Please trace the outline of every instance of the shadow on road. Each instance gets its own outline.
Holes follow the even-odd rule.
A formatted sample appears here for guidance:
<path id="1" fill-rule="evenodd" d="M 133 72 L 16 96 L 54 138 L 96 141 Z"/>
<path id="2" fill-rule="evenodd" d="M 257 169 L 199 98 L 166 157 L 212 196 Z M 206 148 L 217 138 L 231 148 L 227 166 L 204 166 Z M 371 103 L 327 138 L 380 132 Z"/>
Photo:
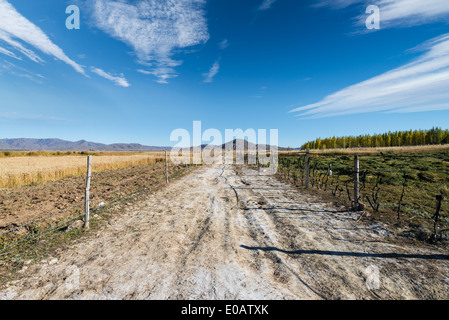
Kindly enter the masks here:
<path id="1" fill-rule="evenodd" d="M 438 254 L 432 255 L 412 254 L 392 253 L 375 253 L 353 252 L 332 251 L 324 250 L 296 250 L 292 251 L 280 249 L 275 247 L 251 247 L 242 245 L 239 247 L 249 250 L 272 251 L 276 251 L 287 254 L 306 255 L 324 255 L 337 256 L 360 257 L 385 258 L 392 259 L 397 259 L 401 258 L 410 259 L 442 260 L 449 260 L 449 255 L 442 255 Z"/>

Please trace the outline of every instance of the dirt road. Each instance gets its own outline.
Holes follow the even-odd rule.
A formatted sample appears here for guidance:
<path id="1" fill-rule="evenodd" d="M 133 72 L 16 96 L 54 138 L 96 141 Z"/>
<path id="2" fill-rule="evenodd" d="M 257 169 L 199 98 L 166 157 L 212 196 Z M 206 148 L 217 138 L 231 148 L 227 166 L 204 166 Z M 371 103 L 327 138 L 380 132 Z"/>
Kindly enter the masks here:
<path id="1" fill-rule="evenodd" d="M 148 196 L 146 200 L 126 209 L 94 236 L 77 242 L 58 259 L 54 258 L 23 269 L 25 276 L 0 292 L 0 298 L 7 299 L 379 299 L 449 299 L 449 256 L 447 251 L 429 246 L 414 247 L 389 241 L 390 231 L 380 224 L 367 225 L 358 220 L 359 214 L 339 210 L 274 179 L 247 168 L 234 169 L 231 165 L 216 165 L 200 168 L 193 173 Z"/>

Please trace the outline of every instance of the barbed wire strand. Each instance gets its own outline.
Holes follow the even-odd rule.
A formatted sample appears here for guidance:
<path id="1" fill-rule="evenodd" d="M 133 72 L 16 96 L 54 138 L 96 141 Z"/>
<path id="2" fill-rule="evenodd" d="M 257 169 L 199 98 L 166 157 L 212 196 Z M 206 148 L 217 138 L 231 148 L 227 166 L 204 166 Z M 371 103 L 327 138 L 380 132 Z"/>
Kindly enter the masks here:
<path id="1" fill-rule="evenodd" d="M 32 190 L 21 193 L 12 193 L 5 195 L 0 195 L 0 200 L 3 200 L 8 199 L 14 197 L 20 197 L 31 194 L 31 193 L 35 193 L 43 191 L 45 191 L 45 188 L 40 188 L 36 190 Z M 65 181 L 61 181 L 69 178 L 77 178 L 82 177 L 82 180 L 85 181 L 87 177 L 83 176 L 68 176 L 68 177 L 61 179 L 62 180 L 51 186 L 51 187 L 55 188 L 67 182 Z"/>
<path id="2" fill-rule="evenodd" d="M 19 260 L 27 254 L 28 254 L 28 251 L 36 251 L 41 247 L 47 244 L 55 239 L 59 237 L 61 237 L 62 234 L 55 233 L 54 236 L 48 239 L 37 246 L 32 247 L 34 248 L 29 248 L 29 250 L 25 250 L 28 248 L 24 248 L 24 250 L 26 251 L 19 255 L 14 255 L 15 260 L 17 261 Z M 64 225 L 69 223 L 74 220 L 79 219 L 79 217 L 74 217 L 76 218 L 64 222 L 64 224 L 58 229 L 62 229 L 64 226 Z M 8 256 L 6 255 L 11 254 L 14 252 L 5 252 L 7 253 L 0 254 L 1 257 L 3 254 L 3 257 Z M 4 266 L 8 263 L 6 262 L 1 265 Z M 9 261 L 7 260 L 6 260 L 4 261 Z"/>
<path id="3" fill-rule="evenodd" d="M 367 154 L 362 152 L 358 154 L 355 152 L 349 153 L 339 152 L 327 153 L 319 152 L 315 152 L 312 151 L 308 154 L 311 156 L 337 156 L 344 157 L 344 156 L 348 157 L 358 155 L 356 156 L 363 157 L 373 157 L 396 158 L 435 158 L 439 159 L 441 158 L 434 156 L 436 155 L 414 155 L 408 154 L 410 155 L 398 154 L 384 154 L 379 151 L 376 153 Z M 307 155 L 307 153 L 302 151 L 297 153 L 287 154 L 284 156 L 293 156 L 298 155 L 303 156 Z M 445 150 L 438 150 L 434 152 L 440 152 Z"/>
<path id="4" fill-rule="evenodd" d="M 13 193 L 5 195 L 0 195 L 0 200 L 4 200 L 9 198 L 23 196 L 28 195 L 35 192 L 45 191 L 45 188 L 40 188 L 36 190 L 32 190 L 25 192 L 17 194 L 18 193 Z M 55 188 L 65 183 L 65 181 L 61 181 L 70 178 L 80 178 L 84 181 L 86 180 L 85 173 L 84 173 L 80 175 L 78 175 L 68 176 L 62 179 L 52 186 L 53 187 Z M 91 174 L 100 174 L 107 171 L 108 170 L 104 171 L 94 172 Z M 142 167 L 154 165 L 153 163 L 149 163 L 151 164 L 146 164 L 142 166 Z"/>
<path id="5" fill-rule="evenodd" d="M 2 252 L 16 245 L 24 242 L 29 241 L 49 231 L 62 228 L 62 226 L 84 216 L 84 213 L 83 213 L 56 226 L 48 228 L 36 234 L 12 243 L 6 247 L 0 250 Z M 40 218 L 36 219 L 31 222 L 25 224 L 3 233 L 0 236 L 4 235 L 19 229 L 25 226 L 27 226 L 39 221 L 43 220 L 56 214 L 61 213 L 79 205 L 79 202 L 78 204 L 71 206 L 50 214 L 45 217 Z M 135 190 L 129 193 L 124 196 L 130 196 L 134 195 L 139 191 L 143 192 L 143 190 L 151 186 L 159 183 L 163 181 L 163 177 L 142 186 Z M 124 187 L 117 190 L 112 191 L 105 194 L 98 195 L 90 200 L 93 201 L 97 198 L 103 197 L 108 194 L 115 193 L 119 192 L 127 188 Z M 169 175 L 169 177 L 177 176 L 181 172 L 186 171 L 182 168 Z M 99 208 L 94 208 L 91 212 L 93 213 L 99 210 Z"/>
<path id="6" fill-rule="evenodd" d="M 81 200 L 70 206 L 42 217 L 40 217 L 31 221 L 16 227 L 12 229 L 2 233 L 0 233 L 0 236 L 13 232 L 19 229 L 33 224 L 40 221 L 45 220 L 53 216 L 66 211 L 73 208 L 83 204 L 86 200 Z M 112 190 L 108 192 L 98 195 L 97 195 L 90 199 L 90 201 L 94 201 L 98 198 L 102 198 L 110 194 L 117 193 L 129 188 L 131 188 L 129 186 L 125 186 L 116 190 Z M 150 185 L 154 182 L 150 182 L 149 184 L 144 184 L 146 185 Z M 162 179 L 162 178 L 159 179 L 155 181 L 158 181 Z"/>
<path id="7" fill-rule="evenodd" d="M 7 231 L 0 234 L 0 236 L 2 236 L 18 230 L 19 229 L 36 223 L 37 222 L 47 219 L 51 217 L 60 213 L 62 213 L 68 210 L 78 206 L 84 203 L 85 200 L 82 200 L 70 206 L 55 212 L 53 212 L 43 217 L 37 218 L 31 221 L 21 225 L 13 228 L 13 229 Z"/>
<path id="8" fill-rule="evenodd" d="M 30 241 L 30 240 L 34 239 L 43 234 L 52 230 L 59 229 L 61 229 L 63 225 L 80 218 L 80 217 L 84 216 L 84 213 L 79 215 L 74 218 L 67 220 L 60 224 L 43 230 L 40 232 L 36 234 L 34 234 L 18 241 L 12 243 L 6 247 L 0 250 L 0 252 L 4 252 L 4 251 L 21 243 Z"/>

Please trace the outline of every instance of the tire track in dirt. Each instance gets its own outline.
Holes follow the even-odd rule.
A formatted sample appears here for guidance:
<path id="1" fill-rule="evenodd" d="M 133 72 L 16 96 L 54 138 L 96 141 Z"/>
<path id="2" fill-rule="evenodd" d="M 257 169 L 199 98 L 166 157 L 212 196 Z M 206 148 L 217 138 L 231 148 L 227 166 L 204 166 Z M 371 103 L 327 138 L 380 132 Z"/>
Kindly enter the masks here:
<path id="1" fill-rule="evenodd" d="M 278 234 L 282 234 L 285 239 L 284 244 L 290 250 L 295 250 L 295 243 L 294 239 L 297 237 L 299 229 L 292 225 L 288 220 L 281 222 L 276 215 L 277 208 L 271 201 L 265 198 L 267 192 L 264 190 L 258 190 L 257 193 L 260 197 L 258 202 L 254 203 L 255 208 L 249 209 L 250 211 L 259 210 L 264 213 L 264 216 L 268 217 L 270 220 L 272 228 L 276 230 Z M 274 264 L 278 264 L 278 268 L 275 272 L 275 277 L 280 279 L 280 281 L 288 281 L 289 274 L 294 276 L 299 281 L 317 297 L 323 299 L 330 299 L 334 298 L 331 290 L 319 283 L 319 279 L 313 279 L 315 289 L 316 288 L 320 288 L 320 292 L 313 288 L 301 278 L 299 274 L 293 268 L 288 266 L 279 255 L 275 253 L 277 251 L 268 251 L 267 256 L 272 260 Z M 323 269 L 322 265 L 311 267 L 310 259 L 308 259 L 303 261 L 301 270 L 307 269 L 309 274 L 311 270 Z M 264 244 L 263 248 L 273 248 L 274 244 L 266 242 L 263 238 L 258 241 Z M 269 206 L 272 208 L 265 209 L 259 204 L 261 201 L 267 203 L 265 207 Z M 268 181 L 267 185 L 279 188 L 279 186 Z M 312 241 L 303 239 L 308 246 L 312 245 Z M 259 234 L 263 235 L 267 235 L 262 229 Z M 279 200 L 290 200 L 282 196 Z M 245 185 L 250 185 L 246 180 Z M 288 193 L 288 187 L 284 193 Z M 330 281 L 327 277 L 324 281 Z M 332 273 L 328 275 L 332 278 Z M 288 260 L 289 256 L 284 258 Z M 257 229 L 261 229 L 259 225 Z"/>
<path id="2" fill-rule="evenodd" d="M 270 237 L 270 233 L 277 236 L 286 231 L 284 227 L 279 233 L 272 233 L 269 231 L 276 228 L 276 222 L 266 210 L 262 209 L 260 202 L 264 203 L 266 200 L 264 196 L 263 188 L 257 188 L 256 194 L 245 192 L 247 187 L 253 184 L 239 176 L 241 182 L 240 184 L 241 190 L 237 188 L 241 192 L 240 198 L 247 198 L 243 200 L 248 206 L 242 210 L 246 210 L 245 217 L 247 221 L 248 231 L 254 242 L 259 244 L 259 247 L 263 247 L 267 248 L 272 247 L 277 240 Z M 274 251 L 268 251 L 262 250 L 264 253 L 264 258 L 267 258 L 268 265 L 265 268 L 274 272 L 268 276 L 273 278 L 273 280 L 285 285 L 292 287 L 303 287 L 307 294 L 301 294 L 305 299 L 323 299 L 325 297 L 315 290 L 301 278 L 301 276 L 286 264 L 282 258 Z M 255 270 L 261 269 L 262 261 L 267 260 L 256 257 L 258 263 Z M 244 248 L 250 248 L 244 245 L 240 246 Z M 257 176 L 254 173 L 250 176 Z M 294 284 L 292 280 L 297 280 Z"/>
<path id="3" fill-rule="evenodd" d="M 388 242 L 389 230 L 383 225 L 365 225 L 357 221 L 358 214 L 340 211 L 312 196 L 249 168 L 217 164 L 200 168 L 188 176 L 171 183 L 166 187 L 148 194 L 147 199 L 127 207 L 93 236 L 78 241 L 57 259 L 50 258 L 23 269 L 24 277 L 0 291 L 0 298 L 15 299 L 249 299 L 444 299 L 449 297 L 449 254 L 441 248 L 426 246 L 412 247 L 408 245 Z M 380 288 L 371 290 L 367 287 L 366 280 L 371 276 L 365 272 L 370 267 L 379 268 Z"/>
<path id="4" fill-rule="evenodd" d="M 272 233 L 280 235 L 276 245 L 267 244 L 259 247 L 245 247 L 252 250 L 279 252 L 286 266 L 294 273 L 301 269 L 300 275 L 307 276 L 307 283 L 313 283 L 313 288 L 318 288 L 317 293 L 328 299 L 423 299 L 441 299 L 448 296 L 448 283 L 447 279 L 448 259 L 447 250 L 438 251 L 442 249 L 424 245 L 413 247 L 397 244 L 387 243 L 388 230 L 380 224 L 374 225 L 364 225 L 358 222 L 357 214 L 346 212 L 340 212 L 312 197 L 301 194 L 296 190 L 270 178 L 259 176 L 250 170 L 244 172 L 245 185 L 256 186 L 250 191 L 244 190 L 238 194 L 242 197 L 255 197 L 259 200 L 252 203 L 254 207 L 249 211 L 260 210 L 270 217 L 275 229 Z M 374 266 L 379 269 L 380 289 L 370 290 L 366 287 L 367 269 Z M 260 188 L 261 181 L 272 188 Z M 416 271 L 418 264 L 422 270 L 428 268 L 427 272 Z M 441 269 L 436 272 L 436 266 Z"/>

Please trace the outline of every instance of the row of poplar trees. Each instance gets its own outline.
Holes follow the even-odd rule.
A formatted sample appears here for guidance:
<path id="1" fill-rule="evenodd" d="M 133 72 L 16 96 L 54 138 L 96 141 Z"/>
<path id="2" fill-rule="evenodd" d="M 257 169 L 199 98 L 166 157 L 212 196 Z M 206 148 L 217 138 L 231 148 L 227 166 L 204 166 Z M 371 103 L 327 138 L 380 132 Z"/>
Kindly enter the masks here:
<path id="1" fill-rule="evenodd" d="M 416 130 L 388 132 L 388 133 L 380 134 L 338 137 L 324 138 L 318 138 L 314 141 L 307 142 L 301 147 L 302 151 L 308 148 L 313 149 L 334 149 L 343 148 L 366 147 L 382 147 L 405 146 L 431 145 L 440 144 L 449 144 L 449 130 L 445 130 L 435 127 L 429 130 Z"/>

